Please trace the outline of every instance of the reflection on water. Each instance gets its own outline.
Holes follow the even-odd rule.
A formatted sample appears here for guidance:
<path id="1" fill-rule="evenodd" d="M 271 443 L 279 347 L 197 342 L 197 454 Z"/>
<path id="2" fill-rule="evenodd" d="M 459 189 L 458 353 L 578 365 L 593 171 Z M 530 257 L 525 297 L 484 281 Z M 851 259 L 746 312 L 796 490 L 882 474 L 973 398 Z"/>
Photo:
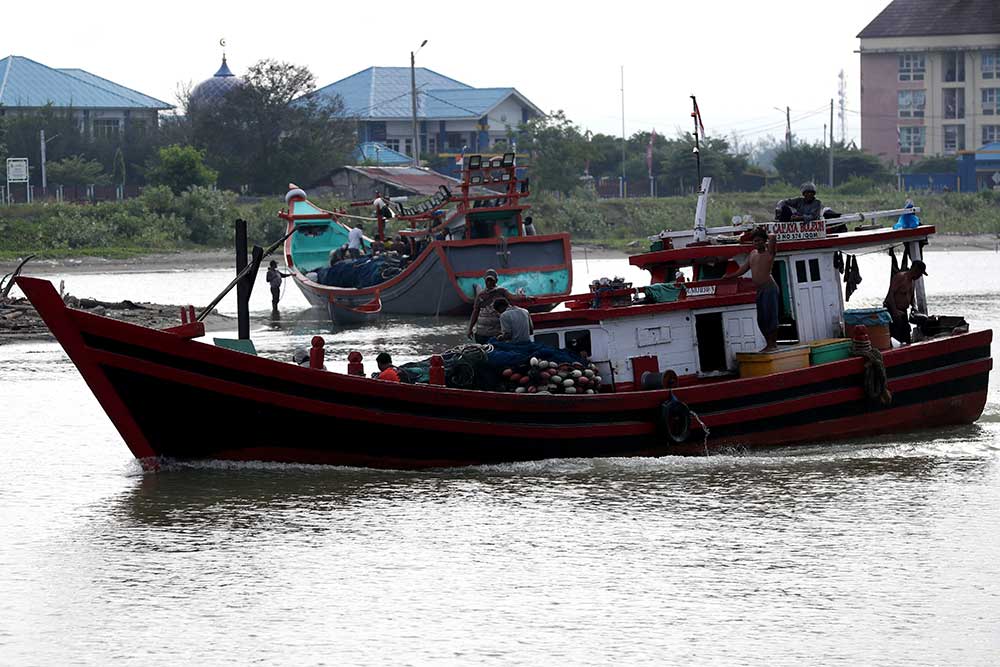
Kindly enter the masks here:
<path id="1" fill-rule="evenodd" d="M 993 664 L 1000 648 L 1000 465 L 1000 385 L 994 372 L 986 415 L 975 425 L 767 453 L 690 458 L 558 460 L 435 471 L 401 472 L 264 464 L 170 464 L 159 474 L 143 474 L 65 355 L 51 342 L 0 345 L 0 438 L 6 454 L 0 481 L 0 664 L 317 664 L 540 664 L 969 664 Z M 254 290 L 255 342 L 264 355 L 282 359 L 322 334 L 334 368 L 357 348 L 371 365 L 376 350 L 387 349 L 400 363 L 464 342 L 464 318 L 387 318 L 371 328 L 339 330 L 289 288 L 280 322 L 267 322 L 267 290 Z M 983 280 L 928 285 L 930 301 L 982 328 L 1000 323 L 1000 278 L 992 272 L 994 253 L 940 253 L 927 258 L 932 275 L 976 275 Z M 74 293 L 114 300 L 148 290 L 151 301 L 207 303 L 230 272 L 200 272 L 66 277 Z M 880 302 L 886 258 L 865 256 L 860 267 L 865 280 L 849 305 L 863 307 Z M 576 263 L 577 290 L 592 277 L 627 273 L 623 263 L 590 261 L 590 273 Z"/>

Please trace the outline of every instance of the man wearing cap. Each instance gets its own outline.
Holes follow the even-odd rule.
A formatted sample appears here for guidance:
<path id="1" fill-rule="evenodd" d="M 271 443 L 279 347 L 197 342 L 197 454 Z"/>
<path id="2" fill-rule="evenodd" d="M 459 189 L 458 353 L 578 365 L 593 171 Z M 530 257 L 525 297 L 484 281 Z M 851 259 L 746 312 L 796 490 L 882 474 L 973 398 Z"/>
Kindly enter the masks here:
<path id="1" fill-rule="evenodd" d="M 821 218 L 822 208 L 821 202 L 816 197 L 816 186 L 810 182 L 802 184 L 802 196 L 779 201 L 775 210 L 775 219 L 780 222 L 801 221 L 813 221 Z"/>
<path id="2" fill-rule="evenodd" d="M 899 271 L 891 279 L 888 294 L 884 301 L 884 305 L 892 318 L 890 329 L 891 336 L 901 343 L 906 344 L 911 343 L 911 330 L 906 311 L 914 304 L 914 282 L 923 276 L 927 275 L 925 262 L 915 259 L 908 271 Z"/>
<path id="3" fill-rule="evenodd" d="M 500 298 L 504 298 L 509 302 L 517 297 L 504 288 L 497 286 L 498 278 L 497 272 L 493 269 L 488 269 L 484 275 L 485 288 L 476 295 L 468 327 L 467 337 L 473 338 L 477 344 L 486 344 L 490 338 L 494 338 L 501 334 L 500 315 L 494 308 L 494 301 Z"/>

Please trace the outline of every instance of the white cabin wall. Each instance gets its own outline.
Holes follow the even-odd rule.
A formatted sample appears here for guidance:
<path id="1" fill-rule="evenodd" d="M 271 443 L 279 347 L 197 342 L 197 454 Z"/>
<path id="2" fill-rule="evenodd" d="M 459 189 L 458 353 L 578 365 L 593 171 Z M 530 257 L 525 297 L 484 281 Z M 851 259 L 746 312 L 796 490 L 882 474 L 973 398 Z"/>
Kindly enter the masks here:
<path id="1" fill-rule="evenodd" d="M 786 256 L 792 287 L 792 297 L 800 342 L 805 343 L 840 336 L 842 331 L 843 305 L 841 290 L 841 281 L 843 277 L 833 266 L 833 251 L 824 253 L 799 253 Z M 798 261 L 805 262 L 807 276 L 805 283 L 800 283 L 797 266 Z M 819 280 L 813 280 L 810 260 L 817 260 L 820 272 Z"/>

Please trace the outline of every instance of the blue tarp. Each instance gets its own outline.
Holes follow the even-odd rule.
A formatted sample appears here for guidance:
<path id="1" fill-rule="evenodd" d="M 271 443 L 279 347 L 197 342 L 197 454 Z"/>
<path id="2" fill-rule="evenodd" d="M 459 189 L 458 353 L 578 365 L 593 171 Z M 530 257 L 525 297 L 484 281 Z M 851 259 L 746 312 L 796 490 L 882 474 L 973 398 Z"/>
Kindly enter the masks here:
<path id="1" fill-rule="evenodd" d="M 329 267 L 317 269 L 317 281 L 323 285 L 346 288 L 363 288 L 384 282 L 381 273 L 386 263 L 381 257 L 368 257 L 355 260 L 343 260 Z"/>
<path id="2" fill-rule="evenodd" d="M 491 341 L 494 350 L 488 354 L 488 363 L 495 367 L 513 367 L 529 363 L 532 356 L 542 360 L 564 363 L 584 362 L 582 358 L 572 352 L 533 342 L 517 343 L 495 341 Z"/>

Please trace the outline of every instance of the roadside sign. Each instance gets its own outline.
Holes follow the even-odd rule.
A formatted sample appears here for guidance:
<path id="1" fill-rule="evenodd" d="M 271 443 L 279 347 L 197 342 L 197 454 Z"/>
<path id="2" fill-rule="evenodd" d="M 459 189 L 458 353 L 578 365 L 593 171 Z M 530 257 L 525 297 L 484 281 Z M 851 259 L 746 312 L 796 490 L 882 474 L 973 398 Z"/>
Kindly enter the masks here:
<path id="1" fill-rule="evenodd" d="M 8 158 L 6 162 L 7 183 L 27 183 L 29 180 L 29 166 L 27 158 Z"/>

